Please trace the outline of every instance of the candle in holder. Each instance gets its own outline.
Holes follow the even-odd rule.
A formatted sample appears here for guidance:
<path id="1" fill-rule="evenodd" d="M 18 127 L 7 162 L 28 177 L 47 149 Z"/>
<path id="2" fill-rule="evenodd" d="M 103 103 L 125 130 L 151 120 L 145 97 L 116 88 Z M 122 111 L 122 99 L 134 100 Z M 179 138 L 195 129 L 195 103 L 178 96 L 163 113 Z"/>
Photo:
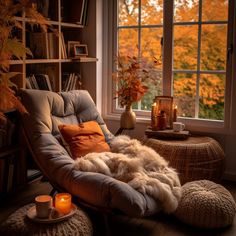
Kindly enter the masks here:
<path id="1" fill-rule="evenodd" d="M 176 105 L 173 111 L 173 122 L 176 122 L 177 120 L 177 105 Z"/>
<path id="2" fill-rule="evenodd" d="M 153 130 L 155 128 L 156 120 L 155 121 L 156 117 L 156 114 L 157 116 L 156 111 L 156 103 L 155 101 L 152 105 L 151 114 L 151 126 Z"/>
<path id="3" fill-rule="evenodd" d="M 71 195 L 68 193 L 58 193 L 57 195 L 56 193 L 55 200 L 55 208 L 60 212 L 64 214 L 66 214 L 70 213 L 71 209 Z"/>
<path id="4" fill-rule="evenodd" d="M 35 198 L 36 213 L 38 218 L 48 218 L 50 214 L 52 208 L 53 202 L 53 200 L 51 196 L 47 195 L 40 195 Z"/>

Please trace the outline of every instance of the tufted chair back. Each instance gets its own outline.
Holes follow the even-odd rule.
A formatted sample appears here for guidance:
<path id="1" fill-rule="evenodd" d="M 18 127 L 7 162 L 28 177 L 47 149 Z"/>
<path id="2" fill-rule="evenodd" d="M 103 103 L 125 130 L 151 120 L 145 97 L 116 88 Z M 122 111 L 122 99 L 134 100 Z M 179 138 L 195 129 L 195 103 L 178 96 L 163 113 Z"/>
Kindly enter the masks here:
<path id="1" fill-rule="evenodd" d="M 68 92 L 54 93 L 55 92 L 36 90 L 25 90 L 21 89 L 21 100 L 29 113 L 23 116 L 23 126 L 36 162 L 46 177 L 56 186 L 61 186 L 61 181 L 67 174 L 66 169 L 63 164 L 67 162 L 67 165 L 73 165 L 73 161 L 65 149 L 61 145 L 58 124 L 77 124 L 83 122 L 94 120 L 100 125 L 108 143 L 113 136 L 107 128 L 94 103 L 89 93 L 85 90 L 76 90 Z M 58 179 L 61 179 L 60 183 L 58 183 Z M 55 175 L 55 179 L 51 177 Z M 55 171 L 59 169 L 62 171 Z"/>

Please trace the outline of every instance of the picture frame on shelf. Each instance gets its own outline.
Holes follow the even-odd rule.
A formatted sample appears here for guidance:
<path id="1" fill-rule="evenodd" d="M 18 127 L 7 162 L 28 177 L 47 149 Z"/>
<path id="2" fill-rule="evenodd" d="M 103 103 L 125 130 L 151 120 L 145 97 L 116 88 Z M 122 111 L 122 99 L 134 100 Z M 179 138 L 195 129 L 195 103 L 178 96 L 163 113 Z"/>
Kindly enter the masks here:
<path id="1" fill-rule="evenodd" d="M 84 57 L 88 56 L 88 49 L 86 44 L 74 44 L 74 56 L 75 58 L 80 57 Z"/>
<path id="2" fill-rule="evenodd" d="M 70 58 L 74 58 L 74 45 L 78 45 L 81 43 L 78 41 L 68 41 L 67 50 L 68 48 L 68 57 Z"/>
<path id="3" fill-rule="evenodd" d="M 168 128 L 172 128 L 173 124 L 173 97 L 171 96 L 157 96 L 154 98 L 154 102 L 156 107 L 156 113 L 159 114 L 163 113 L 163 110 L 166 116 L 167 129 Z"/>

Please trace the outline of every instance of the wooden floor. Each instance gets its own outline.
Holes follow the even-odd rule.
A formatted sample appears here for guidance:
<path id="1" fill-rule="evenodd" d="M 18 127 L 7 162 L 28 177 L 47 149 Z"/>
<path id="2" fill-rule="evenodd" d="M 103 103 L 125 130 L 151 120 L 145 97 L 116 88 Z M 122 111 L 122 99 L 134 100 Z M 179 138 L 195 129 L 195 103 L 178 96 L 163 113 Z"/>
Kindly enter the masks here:
<path id="1" fill-rule="evenodd" d="M 178 221 L 174 216 L 161 214 L 154 216 L 154 217 L 138 219 L 121 216 L 108 215 L 108 217 L 104 217 L 100 212 L 96 212 L 86 209 L 85 209 L 89 215 L 93 223 L 94 229 L 94 236 L 103 236 L 107 235 L 116 236 L 182 236 L 236 236 L 236 218 L 232 226 L 224 229 L 216 230 L 207 230 L 197 229 L 186 225 Z M 47 182 L 36 181 L 36 182 L 29 184 L 27 187 L 12 195 L 0 203 L 0 223 L 6 219 L 10 214 L 20 207 L 26 204 L 33 202 L 35 197 L 40 194 L 49 194 L 52 188 Z M 224 182 L 224 186 L 230 191 L 236 200 L 236 183 Z M 109 230 L 106 230 L 106 222 L 109 226 Z"/>

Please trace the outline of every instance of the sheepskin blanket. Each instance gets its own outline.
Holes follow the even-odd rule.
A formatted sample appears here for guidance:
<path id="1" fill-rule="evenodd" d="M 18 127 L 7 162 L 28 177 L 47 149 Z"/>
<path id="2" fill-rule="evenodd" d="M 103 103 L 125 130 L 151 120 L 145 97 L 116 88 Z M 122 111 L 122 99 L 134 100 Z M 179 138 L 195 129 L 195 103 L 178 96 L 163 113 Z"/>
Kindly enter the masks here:
<path id="1" fill-rule="evenodd" d="M 131 139 L 125 135 L 120 135 L 113 139 L 110 144 L 111 148 L 111 152 L 94 153 L 90 153 L 81 158 L 77 158 L 75 161 L 75 168 L 78 170 L 90 172 L 96 172 L 104 174 L 126 183 L 141 193 L 147 194 L 160 201 L 163 205 L 163 210 L 168 213 L 175 211 L 181 196 L 181 185 L 177 174 L 173 168 L 168 167 L 168 163 L 157 153 L 149 147 L 142 145 L 137 139 Z"/>

